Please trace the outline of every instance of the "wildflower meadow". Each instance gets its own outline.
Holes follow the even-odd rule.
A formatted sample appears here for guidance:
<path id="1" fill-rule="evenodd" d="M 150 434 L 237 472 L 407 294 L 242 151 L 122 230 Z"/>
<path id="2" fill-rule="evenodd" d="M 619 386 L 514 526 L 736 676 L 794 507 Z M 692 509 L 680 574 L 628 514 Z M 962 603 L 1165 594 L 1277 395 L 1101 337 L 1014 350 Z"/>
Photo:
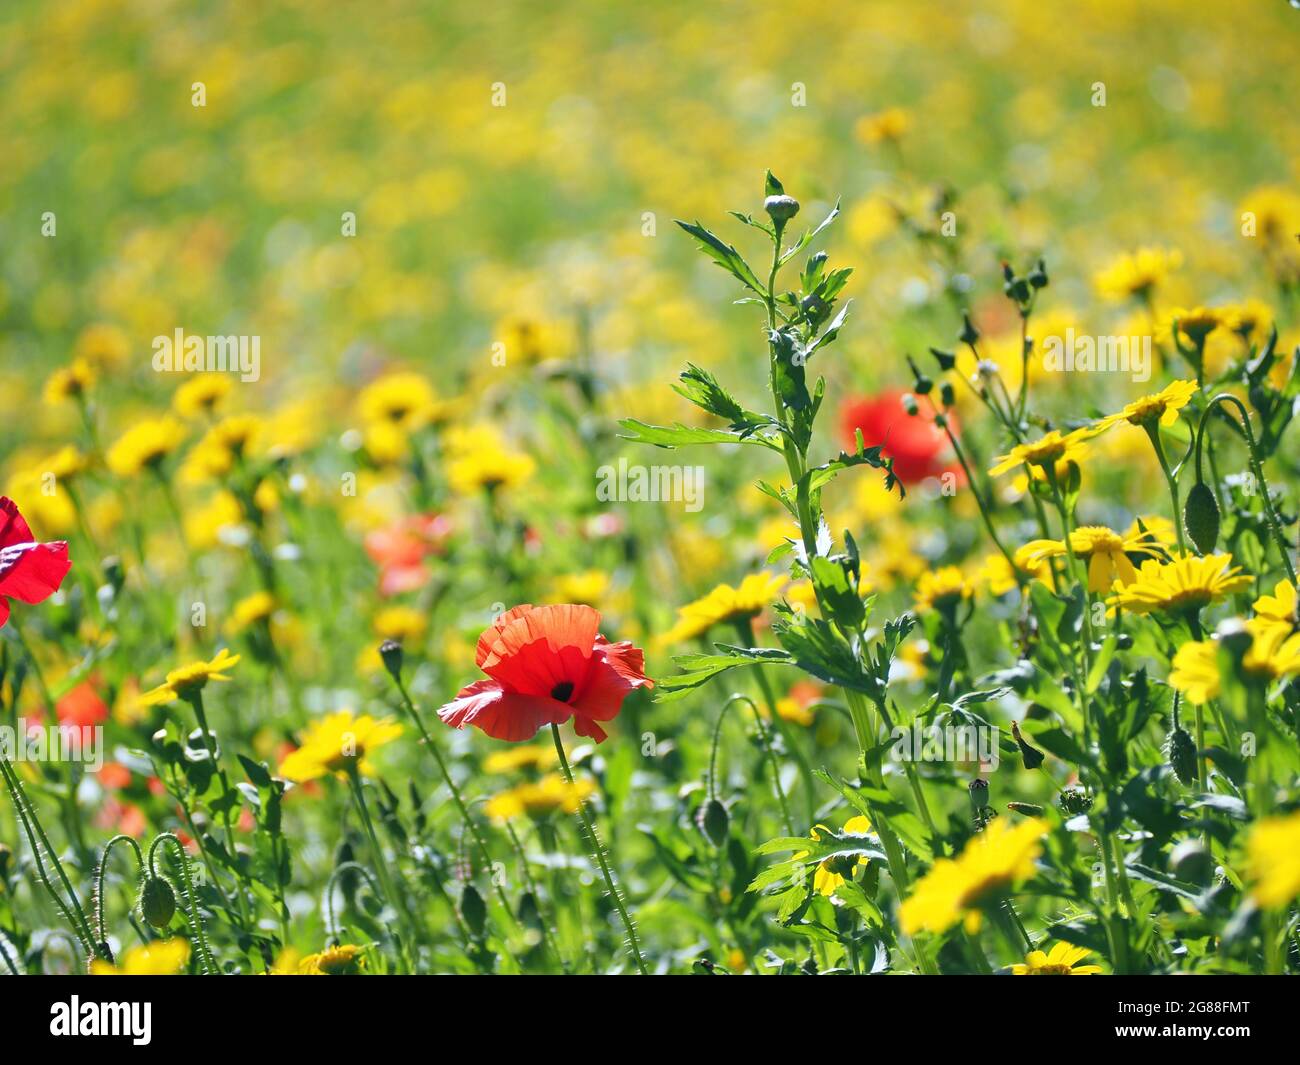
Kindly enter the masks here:
<path id="1" fill-rule="evenodd" d="M 87 975 L 1279 975 L 1300 972 L 1300 426 L 1300 138 L 1293 85 L 1300 12 L 1288 0 L 800 4 L 317 4 L 15 0 L 0 13 L 0 366 L 0 972 Z"/>

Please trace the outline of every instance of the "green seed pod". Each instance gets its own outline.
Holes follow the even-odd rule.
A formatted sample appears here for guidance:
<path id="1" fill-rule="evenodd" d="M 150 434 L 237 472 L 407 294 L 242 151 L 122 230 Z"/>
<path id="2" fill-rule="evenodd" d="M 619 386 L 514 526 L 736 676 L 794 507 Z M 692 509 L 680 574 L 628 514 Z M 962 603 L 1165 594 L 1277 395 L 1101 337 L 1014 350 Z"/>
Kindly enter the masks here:
<path id="1" fill-rule="evenodd" d="M 1189 492 L 1184 508 L 1184 526 L 1188 535 L 1202 555 L 1212 552 L 1218 539 L 1220 527 L 1220 511 L 1213 492 L 1205 483 L 1198 481 Z"/>
<path id="2" fill-rule="evenodd" d="M 764 202 L 764 209 L 773 220 L 783 223 L 794 217 L 800 211 L 800 204 L 795 198 L 788 195 L 769 195 Z"/>
<path id="3" fill-rule="evenodd" d="M 727 840 L 729 833 L 729 814 L 725 805 L 717 799 L 708 798 L 699 807 L 696 814 L 696 824 L 702 833 L 714 847 L 721 847 Z"/>
<path id="4" fill-rule="evenodd" d="M 1200 885 L 1208 884 L 1213 874 L 1215 864 L 1212 856 L 1200 840 L 1186 840 L 1175 846 L 1170 854 L 1169 861 L 1169 870 L 1181 880 Z"/>
<path id="5" fill-rule="evenodd" d="M 148 876 L 142 881 L 138 903 L 139 911 L 143 919 L 156 929 L 166 928 L 170 923 L 176 911 L 176 898 L 172 887 L 166 879 L 156 876 Z"/>
<path id="6" fill-rule="evenodd" d="M 1043 807 L 1039 805 L 1025 802 L 1008 802 L 1007 805 L 1008 810 L 1029 817 L 1037 817 L 1042 815 L 1044 811 Z"/>
<path id="7" fill-rule="evenodd" d="M 403 663 L 403 649 L 401 644 L 397 641 L 389 639 L 383 642 L 378 649 L 383 664 L 390 675 L 400 681 Z"/>
<path id="8" fill-rule="evenodd" d="M 1165 743 L 1165 753 L 1168 762 L 1178 780 L 1187 787 L 1195 784 L 1197 777 L 1197 748 L 1192 736 L 1180 726 L 1170 730 Z"/>
<path id="9" fill-rule="evenodd" d="M 1075 816 L 1086 812 L 1091 808 L 1093 801 L 1092 796 L 1082 788 L 1076 787 L 1070 787 L 1062 790 L 1058 797 L 1058 803 L 1062 811 L 1069 816 Z"/>

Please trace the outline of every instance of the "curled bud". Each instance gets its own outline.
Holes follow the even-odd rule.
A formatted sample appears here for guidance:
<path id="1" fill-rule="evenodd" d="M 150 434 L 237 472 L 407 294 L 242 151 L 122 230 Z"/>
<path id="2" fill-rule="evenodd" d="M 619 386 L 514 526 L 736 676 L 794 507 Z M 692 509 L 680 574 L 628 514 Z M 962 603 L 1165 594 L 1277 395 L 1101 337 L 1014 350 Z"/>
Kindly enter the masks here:
<path id="1" fill-rule="evenodd" d="M 146 876 L 142 882 L 138 902 L 138 907 L 142 918 L 156 929 L 166 928 L 170 923 L 176 911 L 176 901 L 175 894 L 170 884 L 166 879 L 156 876 Z"/>
<path id="2" fill-rule="evenodd" d="M 1031 746 L 1023 739 L 1017 722 L 1013 721 L 1011 727 L 1014 739 L 1020 750 L 1025 768 L 1031 770 L 1038 768 L 1045 759 L 1045 755 Z"/>

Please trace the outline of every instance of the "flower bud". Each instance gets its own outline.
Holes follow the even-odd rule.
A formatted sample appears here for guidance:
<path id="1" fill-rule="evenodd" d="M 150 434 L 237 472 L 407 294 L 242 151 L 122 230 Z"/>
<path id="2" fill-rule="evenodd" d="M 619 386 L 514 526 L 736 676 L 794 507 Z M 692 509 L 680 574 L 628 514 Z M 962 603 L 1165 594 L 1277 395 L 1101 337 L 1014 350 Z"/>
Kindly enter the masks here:
<path id="1" fill-rule="evenodd" d="M 467 883 L 462 892 L 460 903 L 461 916 L 474 939 L 482 938 L 485 926 L 487 912 L 486 905 L 482 896 L 474 885 Z"/>
<path id="2" fill-rule="evenodd" d="M 1008 810 L 1029 817 L 1040 817 L 1044 812 L 1043 807 L 1039 805 L 1025 802 L 1008 802 L 1007 805 Z"/>
<path id="3" fill-rule="evenodd" d="M 699 807 L 696 814 L 696 824 L 702 833 L 714 847 L 721 847 L 727 840 L 729 833 L 729 814 L 724 803 L 714 798 L 708 798 Z"/>
<path id="4" fill-rule="evenodd" d="M 916 379 L 914 390 L 918 395 L 927 395 L 933 390 L 933 380 L 926 376 L 922 375 Z"/>
<path id="5" fill-rule="evenodd" d="M 911 416 L 916 416 L 919 412 L 919 407 L 915 398 L 910 392 L 902 397 L 902 405 L 905 413 Z"/>
<path id="6" fill-rule="evenodd" d="M 176 906 L 175 894 L 168 880 L 157 876 L 146 876 L 142 882 L 138 902 L 139 911 L 143 919 L 156 929 L 167 928 L 175 914 Z"/>
<path id="7" fill-rule="evenodd" d="M 1038 289 L 1045 288 L 1049 282 L 1044 259 L 1040 259 L 1034 269 L 1029 273 L 1028 278 L 1029 283 L 1033 288 Z"/>
<path id="8" fill-rule="evenodd" d="M 384 666 L 390 675 L 395 679 L 400 681 L 404 655 L 401 644 L 397 641 L 389 639 L 384 641 L 379 648 L 379 653 Z"/>
<path id="9" fill-rule="evenodd" d="M 1165 752 L 1168 763 L 1179 781 L 1186 786 L 1195 785 L 1197 778 L 1197 747 L 1191 735 L 1179 725 L 1169 731 L 1165 744 Z"/>
<path id="10" fill-rule="evenodd" d="M 969 782 L 968 787 L 969 796 L 972 808 L 977 813 L 987 805 L 989 793 L 989 784 L 987 780 L 977 777 Z"/>
<path id="11" fill-rule="evenodd" d="M 963 326 L 958 335 L 958 339 L 962 342 L 968 344 L 974 344 L 979 338 L 981 334 L 971 321 L 969 312 L 963 312 Z"/>
<path id="12" fill-rule="evenodd" d="M 1198 481 L 1192 488 L 1187 497 L 1183 512 L 1184 526 L 1188 535 L 1199 551 L 1203 554 L 1211 553 L 1217 541 L 1220 528 L 1220 513 L 1217 501 L 1212 490 L 1203 482 Z"/>
<path id="13" fill-rule="evenodd" d="M 955 393 L 951 382 L 945 381 L 940 384 L 940 398 L 942 406 L 945 408 L 951 407 L 955 400 Z"/>
<path id="14" fill-rule="evenodd" d="M 1087 812 L 1092 806 L 1093 798 L 1087 791 L 1079 787 L 1067 787 L 1060 792 L 1057 801 L 1062 811 L 1069 816 L 1075 816 Z"/>
<path id="15" fill-rule="evenodd" d="M 775 222 L 783 223 L 794 217 L 800 211 L 800 204 L 795 198 L 784 194 L 768 196 L 764 202 L 764 209 Z"/>
<path id="16" fill-rule="evenodd" d="M 1045 758 L 1044 754 L 1031 746 L 1023 739 L 1017 722 L 1013 721 L 1011 727 L 1014 739 L 1020 750 L 1025 768 L 1030 771 L 1042 765 Z"/>
<path id="17" fill-rule="evenodd" d="M 1200 885 L 1208 884 L 1214 872 L 1214 859 L 1201 840 L 1185 840 L 1174 847 L 1169 856 L 1169 870 L 1181 880 Z"/>

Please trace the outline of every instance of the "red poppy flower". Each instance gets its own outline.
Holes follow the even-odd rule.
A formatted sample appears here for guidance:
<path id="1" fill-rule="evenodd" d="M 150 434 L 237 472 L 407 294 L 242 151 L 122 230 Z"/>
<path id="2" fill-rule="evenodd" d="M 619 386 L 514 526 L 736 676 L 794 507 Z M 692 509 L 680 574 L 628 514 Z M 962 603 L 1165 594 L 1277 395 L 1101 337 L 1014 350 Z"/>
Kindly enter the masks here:
<path id="1" fill-rule="evenodd" d="M 365 539 L 365 548 L 371 559 L 381 566 L 380 595 L 391 596 L 422 587 L 429 580 L 430 572 L 422 563 L 426 556 L 440 550 L 450 532 L 450 522 L 442 515 L 415 515 L 404 519 L 387 528 L 370 532 Z"/>
<path id="2" fill-rule="evenodd" d="M 437 713 L 446 724 L 460 729 L 472 723 L 493 738 L 515 741 L 531 738 L 544 724 L 560 724 L 572 717 L 576 733 L 602 742 L 607 735 L 597 722 L 610 721 L 619 713 L 624 699 L 634 688 L 654 686 L 644 674 L 644 652 L 626 641 L 611 643 L 598 633 L 600 613 L 586 605 L 563 604 L 537 607 L 523 604 L 503 614 L 479 637 L 475 661 L 488 677 L 467 686 Z"/>
<path id="3" fill-rule="evenodd" d="M 856 449 L 855 430 L 861 429 L 865 446 L 883 445 L 883 455 L 894 459 L 894 473 L 905 486 L 915 484 L 929 477 L 937 477 L 951 470 L 941 457 L 947 452 L 949 446 L 946 434 L 925 417 L 908 415 L 902 406 L 903 390 L 891 390 L 876 395 L 847 402 L 841 410 L 841 427 L 846 449 Z M 956 433 L 955 417 L 950 413 L 948 418 Z"/>
<path id="4" fill-rule="evenodd" d="M 60 724 L 85 728 L 103 724 L 109 718 L 109 709 L 96 690 L 97 676 L 83 681 L 64 694 L 56 703 L 56 712 Z"/>
<path id="5" fill-rule="evenodd" d="M 7 623 L 10 611 L 9 598 L 17 599 L 28 604 L 40 603 L 55 592 L 70 569 L 67 542 L 38 543 L 34 541 L 32 533 L 13 500 L 0 496 L 0 627 Z"/>

